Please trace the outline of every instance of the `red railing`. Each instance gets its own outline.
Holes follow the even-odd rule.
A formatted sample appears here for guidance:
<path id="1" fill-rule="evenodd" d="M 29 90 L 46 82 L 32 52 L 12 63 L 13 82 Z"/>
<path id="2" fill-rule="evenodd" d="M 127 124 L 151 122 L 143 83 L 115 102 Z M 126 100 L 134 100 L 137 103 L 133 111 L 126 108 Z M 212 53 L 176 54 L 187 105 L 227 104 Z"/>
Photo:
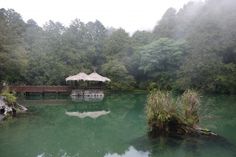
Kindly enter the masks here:
<path id="1" fill-rule="evenodd" d="M 55 93 L 64 93 L 64 92 L 66 93 L 71 92 L 72 88 L 69 86 L 10 86 L 10 90 L 14 91 L 18 93 L 52 93 L 50 92 Z"/>

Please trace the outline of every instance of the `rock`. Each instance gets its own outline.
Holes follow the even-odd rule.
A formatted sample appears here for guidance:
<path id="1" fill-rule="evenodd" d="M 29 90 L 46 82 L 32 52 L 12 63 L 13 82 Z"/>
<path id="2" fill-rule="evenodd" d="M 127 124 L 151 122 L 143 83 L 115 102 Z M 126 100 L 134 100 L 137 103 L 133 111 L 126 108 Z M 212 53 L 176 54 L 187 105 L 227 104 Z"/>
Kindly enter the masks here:
<path id="1" fill-rule="evenodd" d="M 6 117 L 4 115 L 0 114 L 0 121 L 1 121 Z"/>
<path id="2" fill-rule="evenodd" d="M 4 100 L 4 97 L 0 96 L 0 121 L 2 120 L 8 115 L 16 116 L 16 113 L 26 112 L 27 110 L 27 108 L 17 103 L 14 105 L 14 109 L 13 107 L 9 107 Z"/>
<path id="3" fill-rule="evenodd" d="M 19 108 L 21 112 L 26 112 L 28 109 L 24 106 L 21 105 L 17 103 L 17 107 Z"/>
<path id="4" fill-rule="evenodd" d="M 5 106 L 7 105 L 5 103 L 2 96 L 0 96 L 0 109 L 1 109 Z"/>
<path id="5" fill-rule="evenodd" d="M 2 96 L 0 96 L 0 108 L 3 112 L 4 110 L 4 115 L 5 115 L 10 112 L 12 112 L 12 108 L 7 105 L 6 104 Z"/>

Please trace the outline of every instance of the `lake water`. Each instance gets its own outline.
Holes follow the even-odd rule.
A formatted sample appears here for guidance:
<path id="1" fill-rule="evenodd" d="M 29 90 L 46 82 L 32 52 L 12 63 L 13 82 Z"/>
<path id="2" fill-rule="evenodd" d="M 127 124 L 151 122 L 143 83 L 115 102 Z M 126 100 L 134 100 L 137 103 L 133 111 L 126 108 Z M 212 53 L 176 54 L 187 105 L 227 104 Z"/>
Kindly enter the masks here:
<path id="1" fill-rule="evenodd" d="M 25 100 L 20 102 L 29 107 L 29 114 L 21 115 L 16 118 L 5 121 L 0 125 L 0 157 L 217 157 L 236 157 L 236 96 L 206 96 L 202 97 L 201 126 L 209 129 L 222 136 L 222 138 L 216 139 L 187 138 L 183 139 L 169 138 L 165 138 L 149 139 L 146 134 L 147 130 L 144 109 L 146 98 L 146 94 L 142 93 L 115 93 L 113 94 L 107 94 L 102 101 L 93 102 L 77 100 L 71 100 L 71 98 L 66 97 L 39 99 L 36 97 L 30 97 L 36 100 Z M 97 111 L 103 113 L 94 117 L 77 115 L 76 113 L 88 112 L 92 113 Z"/>

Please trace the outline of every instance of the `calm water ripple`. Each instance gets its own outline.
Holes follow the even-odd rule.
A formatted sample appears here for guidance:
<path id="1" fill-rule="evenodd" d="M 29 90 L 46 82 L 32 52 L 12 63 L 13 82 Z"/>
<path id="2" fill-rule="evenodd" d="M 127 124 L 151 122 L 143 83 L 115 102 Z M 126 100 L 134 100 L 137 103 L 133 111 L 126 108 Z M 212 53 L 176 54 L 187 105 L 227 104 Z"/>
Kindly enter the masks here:
<path id="1" fill-rule="evenodd" d="M 37 97 L 31 97 L 30 100 L 22 100 L 21 103 L 28 106 L 30 113 L 25 115 L 21 115 L 14 119 L 10 119 L 0 124 L 0 157 L 216 157 L 236 157 L 236 97 L 219 95 L 215 96 L 204 96 L 202 99 L 202 108 L 201 112 L 202 116 L 201 122 L 201 126 L 206 127 L 222 136 L 222 138 L 216 139 L 188 138 L 183 139 L 179 138 L 171 138 L 161 137 L 157 139 L 149 139 L 146 134 L 147 128 L 145 118 L 144 107 L 146 99 L 146 94 L 142 93 L 119 93 L 107 95 L 102 101 L 95 102 L 81 101 L 73 101 L 69 98 L 65 97 L 58 97 L 55 99 L 37 99 Z M 78 113 L 78 116 L 68 116 L 65 112 L 72 113 Z M 92 113 L 101 114 L 103 111 L 102 116 L 93 117 Z M 88 115 L 83 118 L 79 118 L 82 113 Z"/>

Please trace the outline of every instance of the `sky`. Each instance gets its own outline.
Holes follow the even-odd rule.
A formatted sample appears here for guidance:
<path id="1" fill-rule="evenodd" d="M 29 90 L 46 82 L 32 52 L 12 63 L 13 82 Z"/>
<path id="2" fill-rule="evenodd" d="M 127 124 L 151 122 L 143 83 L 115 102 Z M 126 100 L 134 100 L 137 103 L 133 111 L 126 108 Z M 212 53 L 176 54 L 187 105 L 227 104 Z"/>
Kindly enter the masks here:
<path id="1" fill-rule="evenodd" d="M 62 22 L 66 27 L 76 18 L 80 19 L 81 21 L 86 23 L 90 21 L 95 21 L 96 19 L 103 23 L 105 27 L 123 28 L 131 34 L 137 30 L 152 30 L 157 23 L 168 8 L 172 7 L 178 10 L 185 4 L 189 1 L 197 1 L 195 0 L 0 0 L 0 8 L 4 8 L 6 9 L 10 8 L 21 14 L 22 18 L 26 21 L 32 18 L 41 26 L 46 22 L 50 20 Z"/>

